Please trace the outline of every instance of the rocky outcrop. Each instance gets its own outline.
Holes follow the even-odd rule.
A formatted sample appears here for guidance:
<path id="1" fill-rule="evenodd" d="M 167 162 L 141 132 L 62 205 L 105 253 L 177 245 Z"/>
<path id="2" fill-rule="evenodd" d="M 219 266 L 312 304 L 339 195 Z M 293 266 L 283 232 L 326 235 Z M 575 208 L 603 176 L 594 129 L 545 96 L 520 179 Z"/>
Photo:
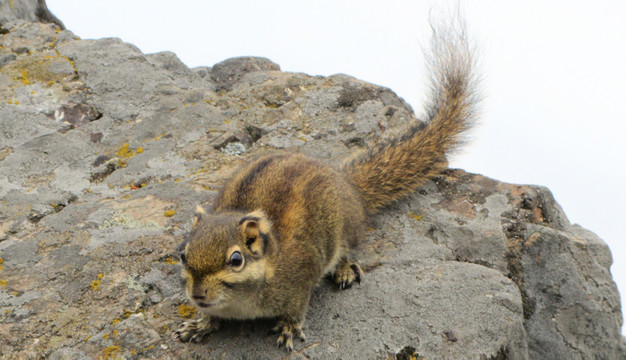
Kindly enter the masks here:
<path id="1" fill-rule="evenodd" d="M 0 3 L 0 23 L 5 23 L 9 21 L 19 19 L 34 22 L 52 23 L 57 25 L 60 29 L 65 29 L 64 24 L 55 16 L 50 12 L 44 0 L 2 0 Z"/>
<path id="2" fill-rule="evenodd" d="M 82 40 L 52 24 L 32 23 L 17 19 L 2 23 L 0 62 L 0 357 L 65 359 L 102 358 L 281 358 L 287 353 L 275 347 L 271 321 L 231 322 L 202 344 L 182 344 L 173 339 L 172 331 L 195 311 L 184 298 L 178 278 L 180 267 L 176 246 L 190 228 L 192 211 L 198 203 L 210 203 L 221 184 L 239 164 L 271 151 L 300 152 L 335 163 L 360 148 L 418 121 L 411 108 L 391 91 L 344 75 L 321 77 L 282 72 L 271 60 L 256 58 L 235 58 L 208 68 L 188 69 L 173 53 L 145 54 L 118 39 Z M 618 294 L 609 271 L 612 261 L 608 246 L 592 233 L 569 222 L 547 188 L 506 184 L 459 170 L 449 170 L 372 221 L 367 236 L 356 253 L 366 271 L 363 283 L 343 292 L 323 283 L 314 293 L 304 329 L 308 338 L 291 358 L 349 358 L 551 359 L 617 359 L 626 357 L 626 347 L 620 333 L 622 318 Z"/>

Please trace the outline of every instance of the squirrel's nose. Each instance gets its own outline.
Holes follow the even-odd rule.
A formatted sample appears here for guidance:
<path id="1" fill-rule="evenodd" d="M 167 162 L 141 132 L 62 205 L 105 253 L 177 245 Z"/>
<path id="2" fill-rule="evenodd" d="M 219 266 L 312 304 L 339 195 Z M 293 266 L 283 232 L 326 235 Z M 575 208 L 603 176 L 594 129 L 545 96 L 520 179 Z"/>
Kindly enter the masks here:
<path id="1" fill-rule="evenodd" d="M 193 290 L 191 293 L 191 298 L 195 300 L 203 300 L 205 299 L 207 294 L 207 290 L 205 289 L 203 289 L 199 286 L 194 286 Z"/>

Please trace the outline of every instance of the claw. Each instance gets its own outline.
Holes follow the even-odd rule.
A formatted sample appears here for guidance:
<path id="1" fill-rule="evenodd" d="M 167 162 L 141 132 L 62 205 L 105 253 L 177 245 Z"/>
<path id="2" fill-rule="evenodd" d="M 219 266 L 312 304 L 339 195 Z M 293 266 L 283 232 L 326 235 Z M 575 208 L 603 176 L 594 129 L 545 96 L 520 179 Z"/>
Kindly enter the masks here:
<path id="1" fill-rule="evenodd" d="M 305 342 L 306 341 L 306 337 L 304 333 L 300 328 L 296 328 L 295 331 L 294 337 L 300 339 L 301 342 Z"/>
<path id="2" fill-rule="evenodd" d="M 219 320 L 204 318 L 206 319 L 191 320 L 184 322 L 178 330 L 174 332 L 174 337 L 178 340 L 182 342 L 192 342 L 197 343 L 201 342 L 211 333 L 217 330 L 220 324 Z"/>
<path id="3" fill-rule="evenodd" d="M 339 264 L 338 264 L 333 277 L 335 282 L 339 289 L 345 289 L 350 288 L 352 284 L 356 282 L 360 284 L 363 274 L 363 273 L 359 265 L 355 263 L 352 263 L 345 258 L 343 258 Z"/>
<path id="4" fill-rule="evenodd" d="M 285 349 L 289 352 L 294 352 L 293 338 L 295 337 L 305 342 L 305 336 L 301 328 L 301 324 L 296 322 L 286 321 L 280 321 L 271 331 L 277 331 L 281 333 L 278 338 L 276 342 L 278 347 L 285 346 Z"/>
<path id="5" fill-rule="evenodd" d="M 361 278 L 363 274 L 362 269 L 357 264 L 353 264 L 352 263 L 351 268 L 354 272 L 355 276 L 354 282 L 355 281 L 360 284 L 361 282 Z"/>

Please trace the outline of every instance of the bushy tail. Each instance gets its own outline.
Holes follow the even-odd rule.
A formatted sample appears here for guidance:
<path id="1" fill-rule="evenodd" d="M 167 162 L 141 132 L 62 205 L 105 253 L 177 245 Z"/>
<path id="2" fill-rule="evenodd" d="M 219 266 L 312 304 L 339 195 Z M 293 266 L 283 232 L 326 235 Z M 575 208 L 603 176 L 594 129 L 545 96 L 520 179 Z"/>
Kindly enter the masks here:
<path id="1" fill-rule="evenodd" d="M 343 168 L 349 181 L 361 192 L 368 213 L 375 213 L 380 209 L 414 192 L 428 179 L 438 174 L 447 167 L 446 154 L 458 147 L 464 142 L 463 133 L 471 127 L 475 122 L 478 99 L 476 88 L 478 80 L 475 71 L 475 54 L 468 41 L 462 21 L 456 25 L 446 26 L 445 31 L 433 28 L 430 53 L 426 55 L 430 76 L 430 93 L 426 104 L 427 124 L 414 125 L 405 133 L 358 154 L 344 163 Z"/>

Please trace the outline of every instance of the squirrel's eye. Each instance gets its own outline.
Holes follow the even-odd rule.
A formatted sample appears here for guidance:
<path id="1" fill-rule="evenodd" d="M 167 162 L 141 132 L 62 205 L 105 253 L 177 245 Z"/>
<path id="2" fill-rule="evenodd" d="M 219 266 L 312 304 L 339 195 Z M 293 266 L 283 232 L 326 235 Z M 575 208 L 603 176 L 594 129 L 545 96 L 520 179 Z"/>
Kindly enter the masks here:
<path id="1" fill-rule="evenodd" d="M 238 267 L 242 265 L 243 263 L 243 257 L 239 251 L 236 251 L 232 253 L 232 254 L 229 261 L 229 265 L 233 267 Z"/>
<path id="2" fill-rule="evenodd" d="M 186 257 L 185 250 L 182 250 L 180 253 L 180 258 L 183 263 L 186 263 Z"/>

